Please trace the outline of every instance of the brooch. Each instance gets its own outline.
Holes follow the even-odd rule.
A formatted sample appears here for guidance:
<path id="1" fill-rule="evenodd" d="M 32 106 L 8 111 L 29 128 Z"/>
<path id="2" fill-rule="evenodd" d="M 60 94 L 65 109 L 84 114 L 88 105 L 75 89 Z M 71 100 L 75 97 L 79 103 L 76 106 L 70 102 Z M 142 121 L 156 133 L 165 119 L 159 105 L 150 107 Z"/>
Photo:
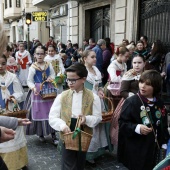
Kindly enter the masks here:
<path id="1" fill-rule="evenodd" d="M 146 111 L 149 112 L 150 111 L 150 107 L 146 107 Z"/>
<path id="2" fill-rule="evenodd" d="M 159 119 L 156 123 L 157 127 L 158 126 L 160 125 L 160 121 Z"/>
<path id="3" fill-rule="evenodd" d="M 156 118 L 159 119 L 161 118 L 161 112 L 160 111 L 156 111 L 155 114 Z"/>
<path id="4" fill-rule="evenodd" d="M 140 108 L 142 111 L 145 110 L 145 106 L 141 106 Z"/>
<path id="5" fill-rule="evenodd" d="M 140 112 L 140 118 L 146 117 L 147 113 L 146 110 L 144 110 Z"/>
<path id="6" fill-rule="evenodd" d="M 165 117 L 166 112 L 166 108 L 165 105 L 161 111 L 163 117 L 164 115 Z"/>

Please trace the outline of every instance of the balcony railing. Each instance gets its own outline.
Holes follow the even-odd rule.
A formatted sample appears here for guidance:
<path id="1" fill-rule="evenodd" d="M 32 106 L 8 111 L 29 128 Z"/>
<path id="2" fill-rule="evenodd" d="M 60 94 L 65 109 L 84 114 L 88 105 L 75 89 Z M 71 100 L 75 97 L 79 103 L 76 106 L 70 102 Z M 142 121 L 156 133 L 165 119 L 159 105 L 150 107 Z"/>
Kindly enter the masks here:
<path id="1" fill-rule="evenodd" d="M 4 19 L 13 19 L 17 18 L 21 16 L 21 8 L 12 7 L 14 8 L 10 8 L 4 9 Z"/>
<path id="2" fill-rule="evenodd" d="M 33 5 L 41 8 L 47 8 L 60 4 L 68 2 L 68 0 L 33 0 L 32 3 Z"/>

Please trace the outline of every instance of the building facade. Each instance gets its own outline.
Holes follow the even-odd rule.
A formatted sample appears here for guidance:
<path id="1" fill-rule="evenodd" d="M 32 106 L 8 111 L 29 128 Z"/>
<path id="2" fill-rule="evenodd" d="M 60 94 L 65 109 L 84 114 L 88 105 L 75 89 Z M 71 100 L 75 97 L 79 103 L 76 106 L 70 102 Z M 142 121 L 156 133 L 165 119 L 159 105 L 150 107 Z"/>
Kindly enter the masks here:
<path id="1" fill-rule="evenodd" d="M 10 0 L 3 0 L 3 1 L 1 4 L 1 11 L 3 18 L 2 17 L 2 22 L 6 31 L 7 37 L 8 35 L 9 42 L 13 42 L 24 41 L 28 40 L 28 27 L 25 23 L 25 15 L 26 13 L 30 13 L 34 11 L 39 11 L 43 10 L 32 5 L 32 0 L 14 0 L 16 1 Z M 50 29 L 46 28 L 46 23 L 40 22 L 32 22 L 30 26 L 29 32 L 29 40 L 31 40 L 34 38 L 39 38 L 42 43 L 46 43 L 47 40 L 49 36 L 49 30 Z"/>
<path id="2" fill-rule="evenodd" d="M 24 14 L 28 12 L 39 11 L 48 11 L 48 22 L 33 22 L 30 26 L 30 39 L 35 38 L 39 38 L 41 42 L 46 43 L 48 40 L 49 36 L 53 36 L 56 42 L 59 41 L 66 43 L 70 39 L 74 43 L 79 43 L 80 47 L 82 46 L 83 39 L 92 37 L 97 41 L 98 39 L 103 38 L 110 37 L 112 42 L 118 45 L 125 39 L 137 41 L 141 35 L 146 35 L 149 39 L 149 44 L 159 38 L 170 51 L 170 39 L 169 35 L 170 21 L 169 19 L 170 15 L 169 9 L 170 9 L 170 0 L 96 0 L 56 0 L 58 1 L 50 0 L 3 0 L 3 4 L 0 5 L 0 11 L 4 18 L 0 17 L 0 21 L 4 19 L 4 24 L 9 40 L 13 42 L 20 40 L 27 40 L 27 26 L 25 22 Z"/>
<path id="3" fill-rule="evenodd" d="M 134 6 L 138 6 L 138 1 L 134 0 L 104 0 L 106 1 L 100 0 L 87 0 L 67 1 L 61 0 L 54 3 L 54 2 L 46 0 L 41 1 L 35 0 L 33 4 L 39 7 L 46 9 L 48 8 L 49 12 L 49 17 L 50 35 L 54 37 L 56 41 L 62 41 L 64 44 L 69 39 L 74 43 L 78 43 L 82 46 L 83 39 L 93 37 L 96 41 L 101 38 L 110 37 L 113 42 L 117 45 L 122 41 L 122 39 L 126 38 L 130 40 L 136 40 L 137 30 L 136 24 L 138 18 L 132 17 L 137 15 L 138 10 L 133 10 Z"/>

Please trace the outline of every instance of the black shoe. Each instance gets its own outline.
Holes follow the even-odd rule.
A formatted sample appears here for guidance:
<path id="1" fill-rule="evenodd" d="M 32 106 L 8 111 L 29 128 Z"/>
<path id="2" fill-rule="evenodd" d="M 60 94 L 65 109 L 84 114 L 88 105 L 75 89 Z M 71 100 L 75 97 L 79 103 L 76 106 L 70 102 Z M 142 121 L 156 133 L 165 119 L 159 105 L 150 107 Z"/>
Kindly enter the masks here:
<path id="1" fill-rule="evenodd" d="M 39 139 L 41 142 L 45 142 L 45 140 L 44 136 L 39 136 Z"/>
<path id="2" fill-rule="evenodd" d="M 28 170 L 28 168 L 29 167 L 25 166 L 20 170 Z"/>
<path id="3" fill-rule="evenodd" d="M 52 142 L 55 146 L 58 145 L 59 141 L 60 140 L 54 139 L 52 139 Z"/>
<path id="4" fill-rule="evenodd" d="M 86 164 L 92 167 L 96 167 L 97 166 L 95 161 L 93 160 L 86 160 Z"/>

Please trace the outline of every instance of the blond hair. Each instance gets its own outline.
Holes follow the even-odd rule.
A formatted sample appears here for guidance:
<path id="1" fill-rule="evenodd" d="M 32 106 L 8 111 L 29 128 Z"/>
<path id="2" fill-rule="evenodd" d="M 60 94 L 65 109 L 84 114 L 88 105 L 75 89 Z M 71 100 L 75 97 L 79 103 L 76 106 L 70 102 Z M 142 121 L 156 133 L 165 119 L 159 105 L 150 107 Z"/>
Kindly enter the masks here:
<path id="1" fill-rule="evenodd" d="M 94 52 L 94 51 L 90 49 L 91 50 L 87 50 L 83 51 L 82 56 L 82 60 L 85 65 L 85 58 L 91 53 L 89 52 Z"/>
<path id="2" fill-rule="evenodd" d="M 129 50 L 135 50 L 135 46 L 132 44 L 130 44 L 125 47 Z"/>
<path id="3" fill-rule="evenodd" d="M 7 38 L 4 28 L 3 30 L 3 26 L 1 22 L 0 24 L 0 41 L 1 39 L 0 44 L 0 54 L 1 56 L 6 48 L 7 44 Z"/>

